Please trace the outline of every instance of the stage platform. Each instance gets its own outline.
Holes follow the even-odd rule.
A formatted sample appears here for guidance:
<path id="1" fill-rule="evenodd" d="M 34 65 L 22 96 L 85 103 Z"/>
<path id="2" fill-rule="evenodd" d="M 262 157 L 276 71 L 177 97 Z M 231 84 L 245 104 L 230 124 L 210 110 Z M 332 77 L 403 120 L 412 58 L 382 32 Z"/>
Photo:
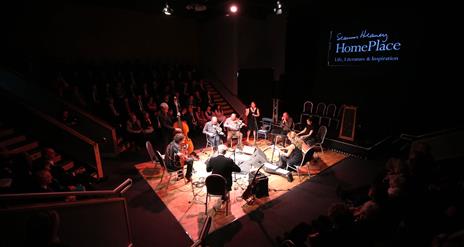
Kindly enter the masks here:
<path id="1" fill-rule="evenodd" d="M 275 164 L 279 158 L 278 152 L 274 152 L 270 142 L 265 140 L 259 140 L 256 146 L 247 146 L 244 151 L 257 149 L 252 153 L 235 152 L 235 158 L 232 150 L 228 151 L 226 155 L 235 160 L 241 167 L 243 171 L 234 175 L 234 181 L 230 195 L 231 201 L 228 209 L 228 215 L 226 215 L 220 201 L 220 197 L 212 197 L 211 201 L 208 205 L 208 215 L 213 216 L 213 223 L 210 232 L 214 231 L 233 222 L 237 219 L 244 216 L 270 201 L 274 200 L 308 180 L 308 176 L 299 177 L 293 172 L 294 181 L 289 182 L 286 176 L 282 176 L 270 173 L 266 173 L 264 169 L 260 169 L 268 178 L 269 196 L 256 199 L 252 205 L 247 204 L 241 197 L 248 185 L 249 177 L 249 172 L 257 169 L 263 160 L 260 154 L 265 155 L 265 161 L 271 164 Z M 206 217 L 205 214 L 206 186 L 204 186 L 204 180 L 210 173 L 206 172 L 205 160 L 211 156 L 212 152 L 211 148 L 195 151 L 200 155 L 200 160 L 194 162 L 194 170 L 192 178 L 192 183 L 186 183 L 185 180 L 173 181 L 167 184 L 167 176 L 160 182 L 161 171 L 159 165 L 148 162 L 136 164 L 135 167 L 174 216 L 192 240 L 196 240 Z M 345 154 L 328 150 L 323 153 L 316 153 L 317 158 L 309 165 L 322 170 L 339 162 L 347 157 Z"/>

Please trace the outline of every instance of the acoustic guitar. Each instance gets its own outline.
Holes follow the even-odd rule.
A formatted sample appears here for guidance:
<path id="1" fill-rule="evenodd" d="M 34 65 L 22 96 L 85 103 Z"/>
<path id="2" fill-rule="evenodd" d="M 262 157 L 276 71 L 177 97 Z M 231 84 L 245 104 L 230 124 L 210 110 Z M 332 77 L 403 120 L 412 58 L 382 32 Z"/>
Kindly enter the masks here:
<path id="1" fill-rule="evenodd" d="M 241 198 L 246 201 L 248 199 L 252 196 L 253 196 L 253 192 L 254 188 L 256 185 L 256 178 L 259 173 L 259 172 L 261 169 L 265 164 L 264 162 L 258 169 L 254 175 L 253 179 L 252 180 L 249 184 L 245 190 L 242 194 Z"/>

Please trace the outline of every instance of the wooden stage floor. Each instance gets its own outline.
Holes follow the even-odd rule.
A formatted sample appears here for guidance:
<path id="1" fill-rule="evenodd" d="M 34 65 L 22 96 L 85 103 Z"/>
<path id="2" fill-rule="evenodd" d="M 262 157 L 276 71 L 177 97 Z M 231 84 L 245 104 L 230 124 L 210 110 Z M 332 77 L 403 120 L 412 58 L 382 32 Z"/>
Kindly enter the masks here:
<path id="1" fill-rule="evenodd" d="M 167 175 L 160 181 L 161 170 L 159 169 L 159 165 L 148 162 L 136 164 L 135 167 L 156 193 L 175 217 L 185 230 L 192 240 L 196 240 L 205 220 L 205 214 L 206 186 L 204 186 L 204 180 L 210 173 L 206 172 L 206 166 L 204 162 L 212 153 L 211 148 L 203 150 L 196 150 L 201 159 L 194 162 L 194 170 L 192 178 L 192 183 L 187 183 L 183 180 L 167 182 Z M 293 182 L 288 182 L 287 178 L 283 176 L 267 173 L 262 169 L 260 171 L 268 176 L 269 196 L 256 199 L 252 205 L 247 204 L 241 197 L 243 191 L 247 188 L 249 176 L 245 173 L 237 173 L 230 194 L 230 203 L 227 216 L 222 205 L 222 208 L 220 197 L 212 197 L 208 204 L 208 214 L 213 217 L 212 225 L 209 232 L 214 231 L 249 213 L 265 203 L 277 198 L 309 178 L 306 176 L 297 177 L 296 172 L 292 173 L 294 178 Z M 323 153 L 319 152 L 315 155 L 317 158 L 311 162 L 310 166 L 322 169 L 333 165 L 347 157 L 343 154 L 327 150 Z M 272 148 L 268 148 L 271 143 L 265 140 L 261 140 L 257 142 L 256 147 L 263 151 L 269 162 L 272 156 Z M 279 158 L 276 151 L 273 161 L 276 162 Z M 233 152 L 228 152 L 227 156 L 231 156 Z"/>

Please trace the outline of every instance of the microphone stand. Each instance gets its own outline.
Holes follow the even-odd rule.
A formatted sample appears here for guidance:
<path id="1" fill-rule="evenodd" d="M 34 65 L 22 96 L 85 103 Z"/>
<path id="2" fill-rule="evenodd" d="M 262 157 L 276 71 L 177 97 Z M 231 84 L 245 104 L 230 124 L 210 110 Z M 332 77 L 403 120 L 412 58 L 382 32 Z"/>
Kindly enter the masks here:
<path id="1" fill-rule="evenodd" d="M 234 154 L 234 159 L 233 160 L 235 165 L 236 163 L 236 146 L 234 149 L 233 156 Z M 234 174 L 234 182 L 237 182 L 236 173 L 235 171 Z"/>
<path id="2" fill-rule="evenodd" d="M 274 156 L 276 143 L 276 139 L 277 135 L 274 135 L 273 140 L 273 148 L 271 157 L 271 161 L 274 166 L 274 159 L 273 161 Z"/>

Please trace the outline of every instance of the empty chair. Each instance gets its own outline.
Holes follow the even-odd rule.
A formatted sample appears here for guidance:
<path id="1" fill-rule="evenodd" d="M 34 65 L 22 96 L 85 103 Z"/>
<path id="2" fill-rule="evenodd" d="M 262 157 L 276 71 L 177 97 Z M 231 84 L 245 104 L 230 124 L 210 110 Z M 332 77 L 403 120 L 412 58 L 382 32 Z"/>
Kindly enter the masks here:
<path id="1" fill-rule="evenodd" d="M 316 107 L 316 111 L 315 114 L 320 116 L 324 116 L 326 109 L 326 104 L 322 102 L 318 103 Z"/>
<path id="2" fill-rule="evenodd" d="M 208 138 L 207 134 L 205 134 L 206 142 L 206 144 L 205 149 L 209 147 L 213 147 L 213 143 L 211 142 L 210 138 Z"/>
<path id="3" fill-rule="evenodd" d="M 219 196 L 226 201 L 226 215 L 228 215 L 229 202 L 230 200 L 229 196 L 229 192 L 227 189 L 227 184 L 226 180 L 222 175 L 216 174 L 210 174 L 205 180 L 205 184 L 207 189 L 206 198 L 205 209 L 205 213 L 207 216 L 208 204 L 208 200 L 209 200 L 211 196 Z"/>
<path id="4" fill-rule="evenodd" d="M 324 115 L 320 120 L 319 123 L 321 125 L 329 126 L 329 129 L 331 126 L 331 122 L 333 118 L 334 120 L 336 113 L 336 108 L 337 108 L 335 104 L 329 104 L 326 108 Z"/>
<path id="5" fill-rule="evenodd" d="M 317 136 L 318 137 L 316 143 L 313 144 L 313 147 L 318 147 L 320 148 L 322 153 L 324 152 L 323 149 L 322 145 L 324 142 L 327 132 L 327 127 L 323 125 L 318 129 Z"/>
<path id="6" fill-rule="evenodd" d="M 146 141 L 146 149 L 150 159 L 152 162 L 152 163 L 156 165 L 157 164 L 156 160 L 157 161 L 156 155 L 154 150 L 150 141 Z"/>
<path id="7" fill-rule="evenodd" d="M 312 114 L 313 112 L 313 103 L 310 101 L 306 101 L 303 106 L 303 113 Z"/>
<path id="8" fill-rule="evenodd" d="M 259 135 L 264 136 L 265 139 L 267 139 L 272 127 L 272 119 L 270 118 L 262 118 L 261 122 L 263 122 L 259 130 L 258 128 L 257 135 L 257 139 L 259 139 Z"/>

